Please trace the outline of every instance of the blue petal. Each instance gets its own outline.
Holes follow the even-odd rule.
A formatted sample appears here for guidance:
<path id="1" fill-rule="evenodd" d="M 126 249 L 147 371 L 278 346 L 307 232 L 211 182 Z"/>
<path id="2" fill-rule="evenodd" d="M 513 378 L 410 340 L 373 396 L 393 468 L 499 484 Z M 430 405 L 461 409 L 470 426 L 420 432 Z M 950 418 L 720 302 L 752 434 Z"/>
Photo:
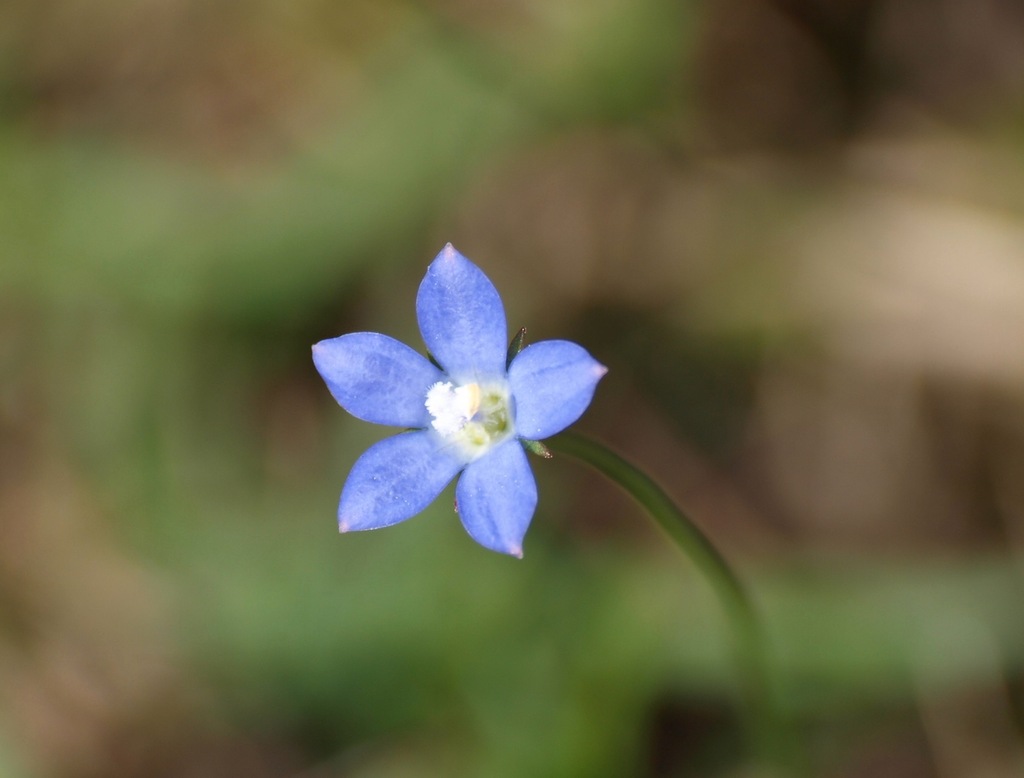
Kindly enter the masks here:
<path id="1" fill-rule="evenodd" d="M 384 425 L 411 427 L 427 427 L 430 419 L 424 403 L 430 385 L 443 379 L 443 374 L 424 357 L 397 340 L 377 333 L 355 333 L 319 342 L 313 346 L 313 359 L 316 367 L 336 399 L 349 413 L 363 420 Z"/>
<path id="2" fill-rule="evenodd" d="M 489 453 L 468 465 L 456 488 L 457 505 L 462 523 L 471 537 L 484 547 L 518 557 L 522 557 L 522 541 L 533 515 L 537 502 L 536 483 L 521 444 L 514 438 L 499 445 Z"/>
<path id="3" fill-rule="evenodd" d="M 448 244 L 431 263 L 419 288 L 416 304 L 417 316 L 422 336 L 431 354 L 455 380 L 461 382 L 503 375 L 507 348 L 507 329 L 503 304 L 495 287 L 480 269 Z"/>
<path id="4" fill-rule="evenodd" d="M 403 433 L 383 440 L 371 447 L 356 461 L 343 488 L 338 513 L 340 531 L 375 529 L 391 525 L 410 518 L 425 509 L 440 493 L 465 464 L 441 450 L 441 440 L 430 430 Z"/>
<path id="5" fill-rule="evenodd" d="M 524 349 L 513 361 L 509 368 L 508 377 L 516 408 L 515 422 L 517 434 L 527 439 L 536 440 L 548 437 L 562 430 L 577 420 L 590 404 L 597 384 L 608 370 L 592 358 L 586 350 L 572 342 L 556 340 L 539 342 Z"/>

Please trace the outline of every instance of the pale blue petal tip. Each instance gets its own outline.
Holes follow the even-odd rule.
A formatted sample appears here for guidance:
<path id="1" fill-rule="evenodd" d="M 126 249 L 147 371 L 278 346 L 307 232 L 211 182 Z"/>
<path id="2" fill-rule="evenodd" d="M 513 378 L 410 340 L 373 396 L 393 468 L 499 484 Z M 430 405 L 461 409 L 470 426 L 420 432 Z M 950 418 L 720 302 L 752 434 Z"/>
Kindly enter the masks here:
<path id="1" fill-rule="evenodd" d="M 524 439 L 541 440 L 561 431 L 576 421 L 589 406 L 599 381 L 607 372 L 607 368 L 598 362 L 582 347 L 569 341 L 552 340 L 539 342 L 524 349 L 513 361 L 509 369 L 509 382 L 517 404 L 516 419 L 517 431 Z"/>
<path id="2" fill-rule="evenodd" d="M 421 334 L 428 349 L 449 375 L 456 378 L 495 377 L 503 374 L 507 343 L 507 327 L 503 303 L 494 285 L 479 268 L 448 244 L 430 265 L 417 293 L 416 308 Z"/>
<path id="3" fill-rule="evenodd" d="M 425 429 L 397 435 L 374 444 L 356 461 L 343 488 L 338 511 L 339 530 L 343 532 L 381 528 L 406 520 L 428 507 L 462 467 L 462 463 L 441 450 L 437 436 Z"/>
<path id="4" fill-rule="evenodd" d="M 430 386 L 442 378 L 442 373 L 424 357 L 406 345 L 385 335 L 364 332 L 345 335 L 320 342 L 313 346 L 313 362 L 335 399 L 351 414 L 365 421 L 399 427 L 424 427 L 430 422 L 423 399 Z"/>
<path id="5" fill-rule="evenodd" d="M 537 506 L 537 493 L 536 484 L 525 453 L 517 439 L 510 439 L 467 467 L 460 479 L 456 491 L 462 523 L 472 538 L 485 547 L 495 551 L 521 557 L 523 540 Z"/>

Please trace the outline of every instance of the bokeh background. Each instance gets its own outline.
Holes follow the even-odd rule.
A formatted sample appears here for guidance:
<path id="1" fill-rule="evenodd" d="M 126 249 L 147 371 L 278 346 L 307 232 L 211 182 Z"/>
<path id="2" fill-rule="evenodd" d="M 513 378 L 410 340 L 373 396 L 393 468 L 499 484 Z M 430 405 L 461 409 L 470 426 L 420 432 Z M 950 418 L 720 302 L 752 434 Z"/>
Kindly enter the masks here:
<path id="1" fill-rule="evenodd" d="M 454 518 L 450 490 L 424 515 L 388 531 L 338 536 L 334 510 L 348 467 L 384 430 L 351 419 L 334 403 L 310 363 L 310 344 L 348 331 L 379 330 L 419 345 L 412 302 L 425 266 L 448 240 L 480 265 L 502 290 L 512 327 L 579 341 L 611 369 L 581 427 L 655 473 L 743 573 L 766 617 L 782 701 L 814 777 L 1007 778 L 1024 774 L 1024 7 L 1016 0 L 93 0 L 8 0 L 0 6 L 0 775 L 10 778 L 538 776 L 758 776 L 763 769 L 743 746 L 727 626 L 705 583 L 626 498 L 571 459 L 536 463 L 542 498 L 520 562 L 475 547 Z"/>

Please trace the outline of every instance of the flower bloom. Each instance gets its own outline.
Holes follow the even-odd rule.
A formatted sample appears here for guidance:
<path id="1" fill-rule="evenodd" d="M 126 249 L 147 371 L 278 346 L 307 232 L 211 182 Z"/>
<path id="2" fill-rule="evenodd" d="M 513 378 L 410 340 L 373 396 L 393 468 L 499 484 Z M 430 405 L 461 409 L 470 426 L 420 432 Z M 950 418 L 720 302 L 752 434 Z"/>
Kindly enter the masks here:
<path id="1" fill-rule="evenodd" d="M 589 405 L 597 384 L 607 370 L 578 345 L 562 340 L 541 341 L 514 355 L 508 348 L 505 310 L 497 290 L 480 269 L 448 244 L 429 266 L 417 293 L 416 310 L 421 335 L 436 364 L 397 340 L 378 333 L 355 333 L 321 341 L 313 347 L 313 361 L 335 399 L 353 416 L 374 423 L 408 429 L 373 445 L 356 461 L 343 487 L 338 513 L 340 531 L 376 529 L 404 521 L 425 509 L 456 475 L 462 474 L 456 488 L 456 506 L 464 527 L 473 539 L 489 549 L 522 557 L 522 541 L 536 507 L 538 490 L 522 443 L 543 440 L 575 422 Z"/>

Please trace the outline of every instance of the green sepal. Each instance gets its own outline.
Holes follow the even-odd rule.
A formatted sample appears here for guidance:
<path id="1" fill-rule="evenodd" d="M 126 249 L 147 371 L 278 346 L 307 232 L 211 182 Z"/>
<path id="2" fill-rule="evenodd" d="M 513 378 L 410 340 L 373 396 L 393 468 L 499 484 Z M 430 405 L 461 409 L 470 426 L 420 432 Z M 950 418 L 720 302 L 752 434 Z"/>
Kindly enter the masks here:
<path id="1" fill-rule="evenodd" d="M 507 352 L 506 369 L 509 368 L 513 360 L 522 350 L 524 346 L 526 332 L 526 328 L 522 327 L 513 338 L 510 344 Z"/>
<path id="2" fill-rule="evenodd" d="M 546 459 L 551 459 L 553 456 L 552 452 L 542 442 L 533 440 L 521 439 L 521 442 L 525 449 L 531 453 Z"/>

